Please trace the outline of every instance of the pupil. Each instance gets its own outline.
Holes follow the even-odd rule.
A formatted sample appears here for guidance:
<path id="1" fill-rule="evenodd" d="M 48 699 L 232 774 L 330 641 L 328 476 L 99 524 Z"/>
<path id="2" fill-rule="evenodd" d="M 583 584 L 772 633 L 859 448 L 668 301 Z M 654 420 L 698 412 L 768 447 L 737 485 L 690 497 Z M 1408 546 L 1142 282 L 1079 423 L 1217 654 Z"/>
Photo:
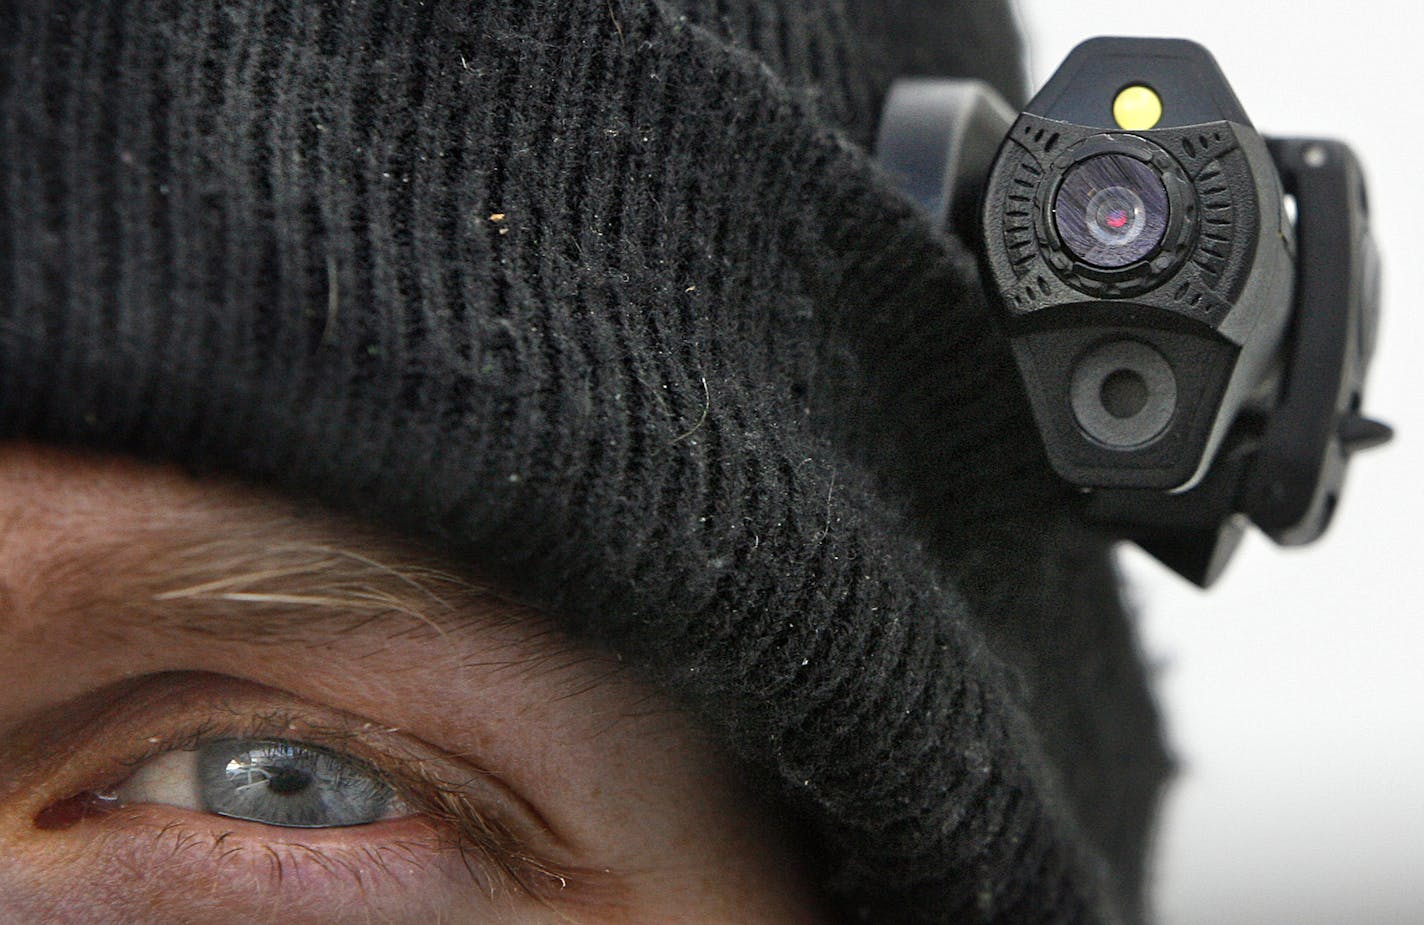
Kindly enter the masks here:
<path id="1" fill-rule="evenodd" d="M 267 786 L 269 791 L 281 795 L 288 795 L 300 792 L 308 787 L 311 781 L 310 775 L 299 769 L 288 766 L 275 766 L 267 769 Z"/>

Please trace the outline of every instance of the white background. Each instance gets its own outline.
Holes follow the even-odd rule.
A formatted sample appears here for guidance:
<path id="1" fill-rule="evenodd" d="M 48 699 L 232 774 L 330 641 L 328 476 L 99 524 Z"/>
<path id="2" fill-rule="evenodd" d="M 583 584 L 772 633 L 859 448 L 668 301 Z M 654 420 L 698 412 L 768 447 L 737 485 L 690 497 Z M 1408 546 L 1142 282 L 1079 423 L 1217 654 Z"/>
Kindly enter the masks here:
<path id="1" fill-rule="evenodd" d="M 1182 769 L 1169 796 L 1157 841 L 1154 901 L 1162 925 L 1416 925 L 1424 922 L 1424 488 L 1424 116 L 1424 1 L 1360 0 L 1351 4 L 1272 0 L 1116 2 L 1109 0 L 1017 0 L 1029 43 L 1033 87 L 1040 86 L 1079 40 L 1099 34 L 1188 37 L 1211 49 L 1257 127 L 1267 134 L 1334 136 L 1350 141 L 1368 170 L 1375 232 L 1385 260 L 1383 328 L 1365 409 L 1397 426 L 1392 447 L 1356 457 L 1334 526 L 1320 544 L 1283 552 L 1256 535 L 1212 592 L 1198 592 L 1132 549 L 1123 553 L 1149 659 L 1160 666 L 1157 688 Z"/>

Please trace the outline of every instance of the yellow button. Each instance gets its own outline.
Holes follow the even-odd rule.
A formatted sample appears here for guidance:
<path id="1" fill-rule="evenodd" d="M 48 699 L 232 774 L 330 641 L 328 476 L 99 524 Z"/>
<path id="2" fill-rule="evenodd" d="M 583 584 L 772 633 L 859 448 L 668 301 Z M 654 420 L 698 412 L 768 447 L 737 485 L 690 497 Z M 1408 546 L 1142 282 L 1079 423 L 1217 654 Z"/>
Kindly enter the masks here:
<path id="1" fill-rule="evenodd" d="M 1125 130 L 1134 131 L 1148 130 L 1157 125 L 1163 115 L 1163 106 L 1160 97 L 1151 88 L 1136 84 L 1121 91 L 1114 102 L 1113 109 L 1114 117 L 1119 127 Z"/>

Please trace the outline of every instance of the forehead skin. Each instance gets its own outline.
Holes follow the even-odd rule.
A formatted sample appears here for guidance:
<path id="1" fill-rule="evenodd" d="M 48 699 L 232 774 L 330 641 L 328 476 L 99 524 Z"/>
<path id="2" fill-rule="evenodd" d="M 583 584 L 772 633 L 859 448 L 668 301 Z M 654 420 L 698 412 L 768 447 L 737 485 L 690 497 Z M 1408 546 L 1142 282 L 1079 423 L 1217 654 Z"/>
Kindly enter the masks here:
<path id="1" fill-rule="evenodd" d="M 66 772 L 99 750 L 81 736 L 37 746 L 47 735 L 63 740 L 66 715 L 96 697 L 119 700 L 134 685 L 234 683 L 352 715 L 476 764 L 549 828 L 570 867 L 593 872 L 586 891 L 556 892 L 546 909 L 508 921 L 606 922 L 821 922 L 805 871 L 769 812 L 735 784 L 735 773 L 679 713 L 606 654 L 571 644 L 544 618 L 473 584 L 452 595 L 417 588 L 408 598 L 430 597 L 431 608 L 414 607 L 398 591 L 406 577 L 390 577 L 392 590 L 376 587 L 391 561 L 430 563 L 428 555 L 401 540 L 236 482 L 194 479 L 179 470 L 119 456 L 0 442 L 0 679 L 0 768 L 0 849 L 0 925 L 18 894 L 49 888 L 84 893 L 46 848 L 58 836 L 35 828 L 36 812 L 68 794 L 46 790 L 51 755 L 63 749 Z M 265 556 L 279 549 L 348 550 L 354 541 L 360 551 L 332 553 L 352 569 L 350 608 L 304 586 L 300 569 L 264 568 Z M 245 585 L 202 573 L 211 551 L 251 565 L 258 577 Z"/>

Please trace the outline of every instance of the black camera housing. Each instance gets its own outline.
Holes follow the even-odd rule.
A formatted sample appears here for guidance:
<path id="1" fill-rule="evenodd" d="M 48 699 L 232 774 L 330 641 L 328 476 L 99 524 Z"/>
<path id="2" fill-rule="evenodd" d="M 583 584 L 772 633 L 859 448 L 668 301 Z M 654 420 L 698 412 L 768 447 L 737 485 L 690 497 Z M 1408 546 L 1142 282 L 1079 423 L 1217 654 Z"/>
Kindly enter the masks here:
<path id="1" fill-rule="evenodd" d="M 988 87 L 972 81 L 901 80 L 893 87 L 883 116 L 876 154 L 937 223 L 977 248 L 1050 463 L 1062 478 L 1084 491 L 1084 514 L 1139 544 L 1190 580 L 1206 587 L 1220 575 L 1249 519 L 1282 545 L 1310 542 L 1322 534 L 1334 514 L 1351 453 L 1387 441 L 1391 430 L 1362 416 L 1363 386 L 1377 329 L 1379 263 L 1370 232 L 1363 171 L 1347 145 L 1323 139 L 1267 140 L 1256 131 L 1211 54 L 1193 42 L 1170 39 L 1098 38 L 1083 42 L 1017 117 Z M 1113 106 L 1130 89 L 1160 105 L 1145 124 L 1125 125 Z"/>
<path id="2" fill-rule="evenodd" d="M 986 272 L 1004 309 L 1006 326 L 1051 464 L 1068 481 L 1085 487 L 1181 490 L 1200 482 L 1241 408 L 1262 393 L 1285 333 L 1292 303 L 1294 231 L 1284 209 L 1284 191 L 1264 139 L 1256 132 L 1210 54 L 1194 43 L 1173 40 L 1093 39 L 1079 46 L 1013 125 L 990 174 L 984 197 L 982 253 Z M 1117 269 L 1098 268 L 1073 255 L 1057 233 L 1054 211 L 1063 177 L 1078 163 L 1110 152 L 1142 160 L 1162 177 L 1171 197 L 1169 227 L 1160 245 L 1142 259 Z M 1149 85 L 1163 100 L 1162 120 L 1151 130 L 1125 132 L 1115 124 L 1112 105 L 1121 90 L 1132 85 Z M 1139 376 L 1148 388 L 1148 403 L 1134 415 L 1120 417 L 1104 406 L 1100 386 L 1112 374 Z"/>

